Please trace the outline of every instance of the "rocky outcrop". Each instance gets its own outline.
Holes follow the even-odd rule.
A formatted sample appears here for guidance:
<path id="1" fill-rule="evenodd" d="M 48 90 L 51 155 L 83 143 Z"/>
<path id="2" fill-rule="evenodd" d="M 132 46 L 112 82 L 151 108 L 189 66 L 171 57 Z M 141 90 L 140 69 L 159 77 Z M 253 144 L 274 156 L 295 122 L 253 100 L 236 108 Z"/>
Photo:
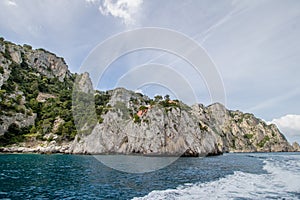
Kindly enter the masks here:
<path id="1" fill-rule="evenodd" d="M 3 135 L 8 129 L 11 125 L 15 124 L 20 128 L 27 127 L 35 123 L 36 114 L 29 115 L 21 113 L 17 113 L 11 116 L 2 116 L 1 118 L 0 135 Z"/>
<path id="2" fill-rule="evenodd" d="M 269 152 L 288 151 L 292 151 L 292 148 L 283 135 L 274 124 L 268 125 L 263 121 L 257 118 L 252 114 L 247 113 L 243 113 L 239 111 L 233 111 L 227 110 L 222 104 L 216 103 L 206 107 L 202 105 L 197 105 L 193 107 L 194 113 L 197 114 L 200 119 L 218 135 L 218 146 L 222 148 L 226 152 Z"/>
<path id="3" fill-rule="evenodd" d="M 6 96 L 5 98 L 1 99 L 0 126 L 0 136 L 4 134 L 4 133 L 8 131 L 9 127 L 17 126 L 19 128 L 24 128 L 34 124 L 36 117 L 36 113 L 32 113 L 29 109 L 26 108 L 25 103 L 25 99 L 24 95 L 21 91 L 17 91 Z M 7 106 L 8 105 L 9 105 L 14 108 L 14 111 L 5 109 L 6 108 L 2 109 L 3 105 Z"/>
<path id="4" fill-rule="evenodd" d="M 41 74 L 47 76 L 48 78 L 52 78 L 56 77 L 61 82 L 63 82 L 65 78 L 71 77 L 71 74 L 66 63 L 63 58 L 58 57 L 54 54 L 42 49 L 33 50 L 29 45 L 20 46 L 6 41 L 1 41 L 0 49 L 4 56 L 0 58 L 2 63 L 1 65 L 4 67 L 3 64 L 9 66 L 13 61 L 17 64 L 22 64 L 28 66 L 37 70 Z"/>
<path id="5" fill-rule="evenodd" d="M 45 102 L 47 99 L 52 98 L 56 98 L 56 96 L 54 95 L 40 92 L 39 93 L 36 99 L 38 102 Z"/>
<path id="6" fill-rule="evenodd" d="M 26 60 L 28 63 L 28 65 L 32 66 L 38 70 L 41 74 L 45 75 L 50 78 L 57 77 L 60 82 L 64 81 L 64 78 L 70 76 L 70 71 L 69 73 L 68 68 L 63 58 L 60 58 L 53 54 L 42 49 L 38 49 L 40 50 L 31 51 L 30 53 L 26 53 Z"/>
<path id="7" fill-rule="evenodd" d="M 293 149 L 293 151 L 298 152 L 300 152 L 300 147 L 298 143 L 296 142 L 295 141 L 292 145 Z"/>
<path id="8" fill-rule="evenodd" d="M 136 153 L 150 155 L 179 155 L 184 154 L 190 156 L 195 156 L 211 154 L 217 154 L 222 152 L 216 147 L 216 139 L 214 134 L 209 132 L 205 132 L 200 129 L 196 122 L 187 111 L 181 110 L 178 108 L 174 108 L 167 112 L 158 106 L 154 106 L 142 117 L 140 122 L 134 122 L 126 112 L 122 112 L 122 110 L 112 110 L 105 114 L 103 123 L 97 125 L 92 132 L 92 133 L 86 136 L 82 136 L 78 135 L 71 147 L 71 153 L 91 153 L 95 154 L 102 153 L 120 153 L 125 154 Z"/>
<path id="9" fill-rule="evenodd" d="M 75 81 L 76 83 L 76 88 L 74 88 L 74 90 L 79 91 L 83 93 L 88 94 L 94 93 L 94 92 L 91 79 L 90 80 L 89 75 L 86 71 L 85 73 L 81 74 L 78 76 L 77 77 Z"/>
<path id="10" fill-rule="evenodd" d="M 46 154 L 59 153 L 63 153 L 68 154 L 69 152 L 70 144 L 69 142 L 59 143 L 52 141 L 50 142 L 47 141 L 43 142 L 38 142 L 33 145 L 29 145 L 24 143 L 22 144 L 14 145 L 7 147 L 0 147 L 0 153 L 12 153 L 10 152 L 19 153 L 37 153 Z"/>
<path id="11" fill-rule="evenodd" d="M 147 106 L 148 98 L 144 98 L 140 95 L 122 88 L 118 88 L 110 92 L 112 96 L 108 103 L 113 106 L 106 114 L 102 115 L 103 119 L 102 123 L 98 123 L 90 133 L 77 136 L 71 146 L 70 152 L 75 153 L 89 153 L 93 154 L 112 153 L 120 153 L 125 154 L 136 153 L 148 155 L 184 155 L 188 156 L 211 155 L 215 155 L 224 152 L 255 152 L 292 151 L 292 148 L 276 127 L 275 125 L 268 125 L 264 122 L 256 118 L 251 114 L 245 114 L 239 111 L 232 111 L 228 110 L 222 105 L 218 103 L 206 107 L 200 104 L 189 107 L 181 102 L 177 104 L 163 105 L 159 103 L 155 103 Z M 141 104 L 145 111 L 139 112 Z M 141 112 L 141 116 L 134 115 Z"/>
<path id="12" fill-rule="evenodd" d="M 0 72 L 1 70 L 0 75 L 0 90 L 2 86 L 8 79 L 11 71 L 9 67 L 11 63 L 11 61 L 6 59 L 5 57 L 0 56 Z M 1 48 L 1 44 L 0 46 Z"/>
<path id="13" fill-rule="evenodd" d="M 28 45 L 21 46 L 8 42 L 1 42 L 2 51 L 6 56 L 6 60 L 14 62 L 18 64 L 23 63 L 37 70 L 41 74 L 46 76 L 49 78 L 57 77 L 59 81 L 63 82 L 65 77 L 70 77 L 71 73 L 69 72 L 68 67 L 63 58 L 60 58 L 53 54 L 43 49 L 34 50 Z"/>
<path id="14" fill-rule="evenodd" d="M 43 88 L 47 88 L 47 84 L 50 84 L 49 79 L 57 80 L 57 82 L 63 82 L 72 76 L 64 60 L 49 52 L 42 49 L 33 50 L 30 45 L 26 45 L 20 46 L 4 40 L 3 38 L 0 38 L 0 102 L 1 100 L 0 109 L 1 107 L 0 116 L 0 136 L 7 132 L 10 126 L 17 126 L 18 129 L 29 127 L 35 124 L 37 114 L 33 112 L 32 108 L 30 108 L 30 102 L 29 95 L 34 96 L 34 94 L 25 94 L 22 90 L 23 85 L 22 81 L 26 84 L 28 80 L 21 80 L 25 77 L 36 76 L 36 79 L 40 78 L 44 76 L 40 82 L 43 82 Z M 36 98 L 38 102 L 44 102 L 50 98 L 56 98 L 56 95 L 39 92 L 37 89 L 42 86 L 37 81 L 34 83 L 28 83 L 28 87 L 34 88 L 32 93 L 36 92 L 39 94 Z M 18 79 L 19 83 L 13 82 L 12 80 Z M 22 73 L 16 69 L 23 69 Z M 17 79 L 16 76 L 20 76 Z"/>

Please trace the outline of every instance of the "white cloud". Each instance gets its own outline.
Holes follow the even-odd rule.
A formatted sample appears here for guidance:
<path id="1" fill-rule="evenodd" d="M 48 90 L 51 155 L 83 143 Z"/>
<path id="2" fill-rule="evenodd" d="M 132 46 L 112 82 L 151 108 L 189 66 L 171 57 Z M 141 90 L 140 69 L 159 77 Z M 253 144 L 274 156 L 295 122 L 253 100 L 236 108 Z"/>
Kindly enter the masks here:
<path id="1" fill-rule="evenodd" d="M 12 6 L 17 6 L 17 3 L 15 1 L 11 0 L 7 0 L 5 3 L 7 4 L 5 5 Z"/>
<path id="2" fill-rule="evenodd" d="M 121 18 L 123 23 L 126 25 L 131 25 L 135 24 L 136 20 L 134 19 L 134 15 L 138 12 L 143 1 L 144 0 L 119 0 L 115 1 L 109 0 L 104 0 L 102 5 L 99 8 L 100 12 L 104 15 L 106 16 L 111 15 L 114 17 Z"/>
<path id="3" fill-rule="evenodd" d="M 300 115 L 297 115 L 290 114 L 283 116 L 277 119 L 274 119 L 270 122 L 276 124 L 278 127 L 283 128 L 288 128 L 293 130 L 298 131 L 300 132 Z"/>

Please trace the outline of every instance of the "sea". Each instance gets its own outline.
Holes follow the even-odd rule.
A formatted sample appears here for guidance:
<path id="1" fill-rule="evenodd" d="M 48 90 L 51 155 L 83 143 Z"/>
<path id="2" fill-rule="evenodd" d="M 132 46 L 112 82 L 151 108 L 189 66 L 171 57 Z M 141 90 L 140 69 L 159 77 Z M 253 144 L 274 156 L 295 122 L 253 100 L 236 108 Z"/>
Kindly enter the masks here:
<path id="1" fill-rule="evenodd" d="M 54 154 L 50 155 L 28 154 L 0 154 L 0 199 L 135 199 L 152 200 L 169 199 L 239 199 L 243 200 L 250 199 L 300 199 L 300 153 L 229 153 L 220 156 L 208 157 L 181 157 L 171 164 L 159 170 L 145 173 L 129 173 L 116 170 L 103 164 L 93 156 L 87 155 L 66 155 Z"/>

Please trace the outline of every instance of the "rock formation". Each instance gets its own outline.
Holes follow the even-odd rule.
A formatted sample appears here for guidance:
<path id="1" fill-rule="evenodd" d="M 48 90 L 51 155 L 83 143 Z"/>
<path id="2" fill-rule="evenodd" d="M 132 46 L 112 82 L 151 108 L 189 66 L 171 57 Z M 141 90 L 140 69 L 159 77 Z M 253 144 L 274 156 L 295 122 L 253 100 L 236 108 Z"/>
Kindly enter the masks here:
<path id="1" fill-rule="evenodd" d="M 256 118 L 251 114 L 245 114 L 241 112 L 228 110 L 222 105 L 218 103 L 206 107 L 200 104 L 190 107 L 181 102 L 165 105 L 166 99 L 148 106 L 149 98 L 140 97 L 140 95 L 122 88 L 117 88 L 111 92 L 111 98 L 109 102 L 113 105 L 106 114 L 102 115 L 103 119 L 103 123 L 98 123 L 90 134 L 86 135 L 82 135 L 78 134 L 71 147 L 70 152 L 75 153 L 121 153 L 125 154 L 132 153 L 139 153 L 149 155 L 158 155 L 162 154 L 173 155 L 183 154 L 189 156 L 194 156 L 212 154 L 218 154 L 222 152 L 264 152 L 291 151 L 293 150 L 285 138 L 274 125 L 268 125 L 263 121 Z M 140 109 L 148 110 L 136 120 L 132 115 L 138 113 Z"/>
<path id="2" fill-rule="evenodd" d="M 228 110 L 222 105 L 218 103 L 207 106 L 200 104 L 189 106 L 177 100 L 170 100 L 169 97 L 152 99 L 144 95 L 120 88 L 108 91 L 94 91 L 88 72 L 79 75 L 70 73 L 64 60 L 45 50 L 41 49 L 34 50 L 28 45 L 17 45 L 0 39 L 0 98 L 1 102 L 0 125 L 0 151 L 9 152 L 71 153 L 88 154 L 116 154 L 171 155 L 198 156 L 203 155 L 215 155 L 225 152 L 264 152 L 287 151 L 300 151 L 299 145 L 295 143 L 291 146 L 275 125 L 269 125 L 251 114 Z"/>
<path id="3" fill-rule="evenodd" d="M 298 152 L 300 152 L 300 147 L 298 143 L 296 142 L 295 141 L 292 145 L 293 149 L 293 151 Z"/>
<path id="4" fill-rule="evenodd" d="M 54 133 L 59 133 L 71 131 L 74 135 L 74 130 L 69 130 L 63 128 L 73 126 L 69 124 L 72 122 L 70 111 L 71 109 L 71 92 L 74 81 L 74 75 L 70 73 L 66 64 L 63 59 L 45 50 L 41 49 L 34 50 L 31 46 L 27 45 L 20 46 L 4 40 L 3 38 L 0 38 L 0 128 L 0 146 L 5 146 L 26 141 L 33 145 L 34 141 L 40 144 L 38 141 L 44 140 L 44 136 L 50 133 L 55 123 L 55 118 L 61 115 L 66 119 Z M 60 143 L 70 137 L 67 134 L 58 136 Z M 60 109 L 59 104 L 64 104 Z"/>

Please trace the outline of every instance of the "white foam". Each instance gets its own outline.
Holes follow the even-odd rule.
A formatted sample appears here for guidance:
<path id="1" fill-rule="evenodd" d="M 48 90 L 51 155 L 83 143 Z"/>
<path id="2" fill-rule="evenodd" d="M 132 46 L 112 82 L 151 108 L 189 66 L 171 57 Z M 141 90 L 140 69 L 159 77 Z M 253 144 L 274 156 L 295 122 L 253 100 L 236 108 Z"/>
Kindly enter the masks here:
<path id="1" fill-rule="evenodd" d="M 255 174 L 239 172 L 235 172 L 233 175 L 229 175 L 216 181 L 206 183 L 188 184 L 184 186 L 180 186 L 175 189 L 169 189 L 161 191 L 152 191 L 147 196 L 139 198 L 133 198 L 136 199 L 153 199 L 157 200 L 164 199 L 227 199 L 237 199 L 241 198 L 252 199 L 276 199 L 280 198 L 291 199 L 299 199 L 300 189 L 300 155 L 291 157 L 293 158 L 289 160 L 285 159 L 284 160 L 280 159 L 266 158 L 264 169 L 269 173 L 265 174 Z"/>

